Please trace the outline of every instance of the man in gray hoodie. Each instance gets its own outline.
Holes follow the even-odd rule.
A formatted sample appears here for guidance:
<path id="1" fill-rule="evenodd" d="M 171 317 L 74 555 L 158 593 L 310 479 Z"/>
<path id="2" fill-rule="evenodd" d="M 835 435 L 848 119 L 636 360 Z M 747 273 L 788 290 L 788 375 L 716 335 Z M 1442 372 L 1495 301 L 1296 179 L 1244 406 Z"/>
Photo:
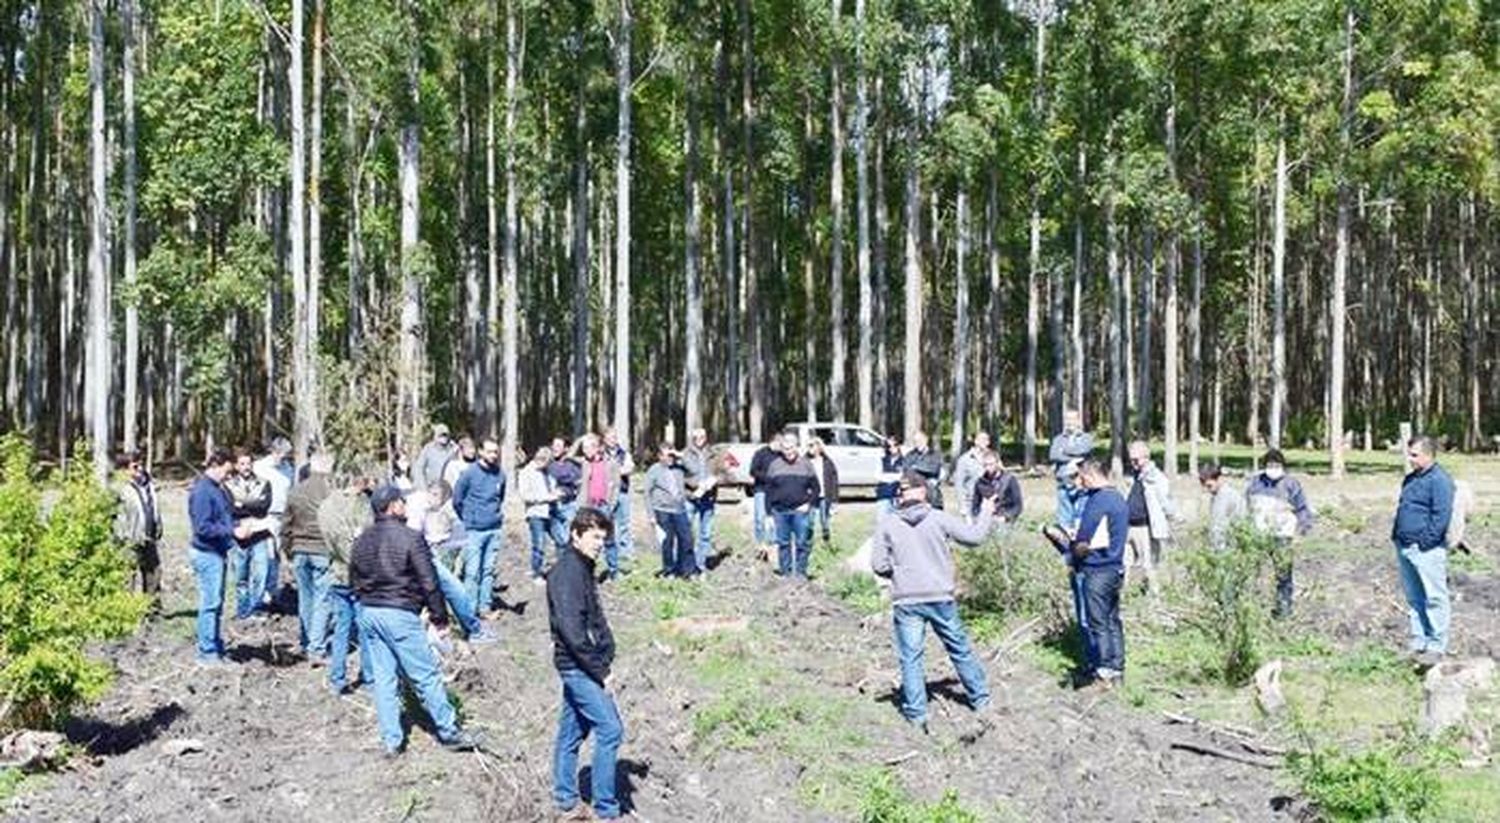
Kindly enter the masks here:
<path id="1" fill-rule="evenodd" d="M 990 533 L 995 507 L 994 498 L 984 500 L 974 523 L 932 508 L 927 501 L 927 478 L 909 469 L 901 476 L 896 510 L 880 516 L 873 540 L 872 571 L 892 582 L 894 637 L 902 671 L 902 715 L 916 727 L 927 731 L 927 695 L 923 660 L 926 626 L 931 625 L 947 652 L 968 697 L 971 708 L 979 712 L 991 701 L 984 670 L 974 653 L 961 622 L 955 601 L 956 577 L 949 539 L 970 547 L 980 544 Z"/>

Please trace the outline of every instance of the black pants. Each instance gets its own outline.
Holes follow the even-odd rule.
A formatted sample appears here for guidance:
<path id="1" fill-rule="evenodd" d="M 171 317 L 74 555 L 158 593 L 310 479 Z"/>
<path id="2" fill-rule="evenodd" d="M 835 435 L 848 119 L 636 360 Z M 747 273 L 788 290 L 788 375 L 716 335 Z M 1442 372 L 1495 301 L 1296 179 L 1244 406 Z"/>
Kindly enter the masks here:
<path id="1" fill-rule="evenodd" d="M 157 543 L 153 540 L 143 543 L 137 544 L 134 549 L 136 556 L 137 566 L 140 576 L 142 592 L 154 598 L 159 597 L 161 589 L 160 557 Z"/>

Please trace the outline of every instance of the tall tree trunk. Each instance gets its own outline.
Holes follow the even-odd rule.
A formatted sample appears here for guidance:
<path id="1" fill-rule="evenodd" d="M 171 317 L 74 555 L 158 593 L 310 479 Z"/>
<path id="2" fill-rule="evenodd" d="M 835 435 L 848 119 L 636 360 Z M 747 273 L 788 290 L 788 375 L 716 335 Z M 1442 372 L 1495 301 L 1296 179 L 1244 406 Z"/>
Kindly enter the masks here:
<path id="1" fill-rule="evenodd" d="M 615 37 L 617 93 L 619 110 L 616 153 L 616 304 L 614 426 L 621 442 L 629 448 L 633 442 L 630 425 L 630 267 L 631 207 L 630 199 L 631 175 L 630 159 L 631 127 L 631 38 L 633 22 L 628 0 L 618 0 L 618 29 Z"/>
<path id="2" fill-rule="evenodd" d="M 861 426 L 873 427 L 875 423 L 873 355 L 874 295 L 871 281 L 870 214 L 868 170 L 869 139 L 867 82 L 865 70 L 866 0 L 855 0 L 856 33 L 856 88 L 855 137 L 856 187 L 857 191 L 856 220 L 857 244 L 856 263 L 859 286 L 857 375 L 858 421 Z"/>
<path id="3" fill-rule="evenodd" d="M 685 358 L 686 384 L 684 421 L 688 434 L 703 425 L 701 402 L 702 385 L 701 354 L 703 331 L 703 298 L 700 268 L 700 215 L 698 173 L 699 152 L 698 145 L 699 114 L 695 89 L 691 87 L 687 90 L 684 142 L 685 163 L 684 174 L 685 219 L 684 234 L 684 270 L 686 289 L 686 325 Z"/>
<path id="4" fill-rule="evenodd" d="M 107 195 L 107 158 L 105 134 L 105 67 L 104 0 L 90 0 L 89 79 L 91 106 L 90 150 L 91 188 L 90 194 L 88 359 L 87 382 L 89 389 L 86 417 L 89 422 L 94 472 L 101 481 L 107 476 L 111 464 L 109 403 L 113 374 L 110 345 L 109 266 Z"/>
<path id="5" fill-rule="evenodd" d="M 956 240 L 955 267 L 956 287 L 955 310 L 953 431 L 951 449 L 954 458 L 960 453 L 965 436 L 965 427 L 968 410 L 968 361 L 970 332 L 969 323 L 969 277 L 966 263 L 969 247 L 969 209 L 967 193 L 961 183 L 955 206 Z"/>
<path id="6" fill-rule="evenodd" d="M 920 101 L 913 92 L 911 111 L 912 122 L 907 125 L 905 136 L 906 146 L 904 240 L 904 292 L 905 300 L 903 373 L 903 423 L 906 442 L 923 427 L 921 395 L 922 367 L 922 332 L 924 301 L 923 275 L 920 257 L 920 236 L 921 194 L 917 152 L 917 121 L 921 114 Z"/>
<path id="7" fill-rule="evenodd" d="M 741 118 L 744 180 L 742 185 L 744 204 L 741 233 L 741 270 L 745 279 L 745 297 L 744 318 L 747 323 L 752 367 L 749 371 L 749 437 L 758 443 L 764 435 L 764 423 L 766 382 L 762 365 L 764 361 L 764 337 L 761 320 L 759 273 L 757 269 L 754 226 L 755 213 L 752 182 L 756 165 L 753 136 L 755 120 L 753 89 L 754 59 L 751 7 L 749 0 L 739 0 L 741 68 Z"/>
<path id="8" fill-rule="evenodd" d="M 304 101 L 304 39 L 305 9 L 303 0 L 292 0 L 287 82 L 290 93 L 290 199 L 288 205 L 290 261 L 293 295 L 293 343 L 294 421 L 293 444 L 299 461 L 305 456 L 312 433 L 311 414 L 315 406 L 309 382 L 309 307 L 308 302 L 306 224 L 307 209 L 306 184 L 306 113 Z"/>
<path id="9" fill-rule="evenodd" d="M 1192 293 L 1188 327 L 1190 353 L 1188 431 L 1189 445 L 1189 475 L 1197 478 L 1199 467 L 1199 445 L 1201 430 L 1202 397 L 1204 388 L 1203 361 L 1202 307 L 1204 284 L 1203 234 L 1205 229 L 1202 214 L 1203 183 L 1202 150 L 1202 136 L 1194 138 L 1194 175 L 1191 210 L 1194 227 L 1192 247 L 1193 251 Z M 1194 77 L 1195 114 L 1201 116 L 1202 107 L 1198 74 L 1195 68 Z"/>
<path id="10" fill-rule="evenodd" d="M 517 14 L 519 0 L 507 0 L 506 7 L 505 151 L 504 160 L 505 184 L 505 216 L 503 294 L 504 405 L 502 455 L 502 464 L 508 473 L 515 465 L 515 455 L 519 443 L 518 334 L 519 316 L 518 293 L 518 237 L 519 231 L 518 204 L 519 198 L 516 155 L 516 126 L 521 60 Z M 621 116 L 628 119 L 628 111 Z"/>
<path id="11" fill-rule="evenodd" d="M 1139 352 L 1136 374 L 1137 388 L 1136 399 L 1137 423 L 1135 436 L 1148 440 L 1151 435 L 1151 422 L 1154 403 L 1152 388 L 1152 323 L 1154 315 L 1155 282 L 1156 272 L 1155 241 L 1155 226 L 1148 222 L 1143 228 L 1143 269 L 1140 288 L 1139 331 L 1136 341 Z"/>
<path id="12" fill-rule="evenodd" d="M 876 136 L 875 141 L 874 171 L 875 231 L 872 246 L 872 269 L 875 285 L 876 302 L 875 306 L 876 390 L 878 421 L 883 432 L 891 432 L 891 392 L 892 378 L 889 362 L 889 346 L 885 330 L 888 319 L 888 272 L 887 241 L 890 229 L 889 209 L 886 194 L 885 144 L 886 118 L 883 100 L 883 76 L 877 73 L 875 79 L 874 101 L 877 108 L 877 127 L 871 131 Z"/>
<path id="13" fill-rule="evenodd" d="M 1461 200 L 1457 244 L 1458 263 L 1463 289 L 1463 368 L 1467 385 L 1468 418 L 1463 437 L 1464 449 L 1470 451 L 1479 449 L 1482 438 L 1482 402 L 1480 374 L 1483 366 L 1480 351 L 1480 342 L 1483 331 L 1480 326 L 1480 291 L 1470 248 L 1476 209 L 1472 191 Z"/>
<path id="14" fill-rule="evenodd" d="M 1286 203 L 1288 176 L 1284 125 L 1279 123 L 1278 129 L 1273 214 L 1272 274 L 1272 383 L 1268 445 L 1273 448 L 1281 448 L 1287 389 L 1285 368 L 1286 352 L 1285 295 L 1286 221 Z"/>
<path id="15" fill-rule="evenodd" d="M 999 228 L 999 171 L 994 167 L 989 168 L 984 224 L 984 251 L 986 260 L 988 304 L 987 310 L 988 340 L 984 342 L 982 360 L 985 367 L 985 380 L 989 388 L 987 422 L 997 444 L 999 439 L 1002 381 L 1002 356 L 994 349 L 1004 337 L 1004 298 L 1001 281 L 1001 250 L 997 235 Z"/>
<path id="16" fill-rule="evenodd" d="M 126 289 L 133 295 L 125 307 L 124 392 L 122 417 L 124 448 L 128 453 L 137 450 L 137 420 L 140 337 L 139 308 L 133 293 L 137 277 L 136 227 L 137 203 L 137 176 L 135 104 L 135 0 L 119 0 L 123 41 L 122 66 L 122 152 L 124 213 L 122 217 L 123 245 L 123 272 Z M 0 243 L 0 254 L 4 251 Z"/>
<path id="17" fill-rule="evenodd" d="M 588 358 L 590 319 L 589 314 L 589 277 L 590 273 L 588 231 L 589 198 L 587 116 L 587 96 L 588 74 L 579 67 L 575 97 L 574 131 L 576 140 L 573 179 L 574 186 L 573 249 L 573 292 L 572 432 L 585 432 L 588 406 Z M 576 27 L 581 55 L 588 18 L 580 4 L 580 19 Z"/>
<path id="18" fill-rule="evenodd" d="M 321 447 L 323 436 L 319 351 L 321 332 L 322 254 L 322 199 L 324 88 L 324 58 L 326 22 L 325 0 L 314 0 L 310 121 L 310 134 L 308 154 L 309 166 L 307 185 L 307 259 L 306 376 L 309 430 L 309 438 Z"/>
<path id="19" fill-rule="evenodd" d="M 413 35 L 405 69 L 405 108 L 398 146 L 398 163 L 400 186 L 400 239 L 402 286 L 400 321 L 401 337 L 399 375 L 401 398 L 396 436 L 398 449 L 415 445 L 424 415 L 424 360 L 422 272 L 419 264 L 420 192 L 420 128 L 419 94 L 421 49 L 419 39 Z M 408 12 L 413 33 L 421 30 L 415 0 L 408 0 Z"/>
<path id="20" fill-rule="evenodd" d="M 1070 322 L 1072 355 L 1074 364 L 1071 405 L 1082 413 L 1086 411 L 1085 381 L 1087 368 L 1084 353 L 1084 344 L 1082 307 L 1084 292 L 1084 283 L 1087 267 L 1085 237 L 1084 206 L 1087 182 L 1087 150 L 1085 141 L 1080 140 L 1077 153 L 1076 166 L 1077 204 L 1075 217 L 1074 258 Z"/>
<path id="21" fill-rule="evenodd" d="M 715 47 L 718 105 L 716 109 L 717 155 L 720 168 L 720 202 L 719 207 L 722 235 L 720 246 L 721 275 L 725 283 L 727 371 L 725 379 L 729 436 L 736 439 L 745 430 L 742 415 L 743 381 L 745 356 L 741 345 L 739 304 L 741 287 L 738 266 L 738 256 L 735 242 L 736 224 L 734 186 L 734 167 L 730 160 L 730 128 L 731 88 L 726 24 L 725 36 L 720 38 Z"/>
<path id="22" fill-rule="evenodd" d="M 1106 190 L 1104 194 L 1104 214 L 1106 233 L 1107 268 L 1110 290 L 1110 306 L 1108 326 L 1109 382 L 1111 442 L 1111 471 L 1117 477 L 1123 467 L 1127 438 L 1126 381 L 1123 332 L 1125 321 L 1124 301 L 1126 292 L 1120 262 L 1118 231 L 1116 225 L 1114 196 L 1112 191 Z M 1112 153 L 1106 160 L 1106 165 L 1113 167 L 1114 157 Z M 1114 180 L 1113 174 L 1107 169 L 1106 180 Z"/>
<path id="23" fill-rule="evenodd" d="M 1179 234 L 1175 218 L 1168 227 L 1164 257 L 1165 279 L 1165 303 L 1162 323 L 1164 336 L 1163 358 L 1165 459 L 1166 469 L 1170 477 L 1178 473 L 1179 399 L 1178 279 L 1179 269 Z M 1177 173 L 1176 110 L 1175 84 L 1169 90 L 1170 97 L 1165 124 L 1168 179 L 1171 191 L 1175 194 L 1178 190 Z"/>
<path id="24" fill-rule="evenodd" d="M 500 18 L 499 0 L 490 0 L 491 45 L 485 51 L 486 112 L 485 161 L 486 264 L 485 299 L 482 339 L 479 425 L 484 432 L 492 434 L 497 430 L 500 385 L 500 346 L 498 342 L 502 296 L 500 274 L 502 247 L 500 229 L 498 173 L 495 77 L 493 44 L 497 38 Z"/>
<path id="25" fill-rule="evenodd" d="M 830 143 L 830 205 L 831 215 L 829 317 L 832 332 L 831 369 L 829 384 L 829 401 L 833 412 L 832 419 L 838 423 L 846 420 L 844 396 L 847 353 L 844 320 L 843 246 L 844 242 L 843 168 L 844 140 L 842 117 L 843 98 L 840 59 L 837 51 L 841 33 L 840 16 L 841 0 L 831 0 L 834 52 L 831 58 Z"/>
<path id="26" fill-rule="evenodd" d="M 1026 346 L 1026 372 L 1023 407 L 1023 457 L 1025 468 L 1030 469 L 1035 465 L 1037 432 L 1038 376 L 1037 370 L 1040 316 L 1041 240 L 1041 182 L 1039 174 L 1033 173 L 1030 196 L 1031 200 L 1027 285 Z M 1035 26 L 1033 113 L 1038 122 L 1042 121 L 1045 89 L 1045 56 L 1047 23 L 1042 11 L 1038 8 Z"/>
<path id="27" fill-rule="evenodd" d="M 362 159 L 358 152 L 358 124 L 355 95 L 346 89 L 345 94 L 345 150 L 348 156 L 347 163 L 349 214 L 347 234 L 347 313 L 346 344 L 350 356 L 359 349 L 363 336 L 365 292 L 366 294 L 363 245 L 362 188 Z"/>
<path id="28" fill-rule="evenodd" d="M 1330 314 L 1331 336 L 1328 431 L 1330 455 L 1330 476 L 1341 479 L 1345 471 L 1344 438 L 1345 348 L 1346 322 L 1346 286 L 1350 247 L 1350 204 L 1347 163 L 1352 149 L 1352 122 L 1354 115 L 1354 33 L 1356 20 L 1354 4 L 1350 2 L 1345 5 L 1345 38 L 1343 62 L 1343 95 L 1341 109 L 1340 141 L 1343 152 L 1339 162 L 1337 220 Z"/>

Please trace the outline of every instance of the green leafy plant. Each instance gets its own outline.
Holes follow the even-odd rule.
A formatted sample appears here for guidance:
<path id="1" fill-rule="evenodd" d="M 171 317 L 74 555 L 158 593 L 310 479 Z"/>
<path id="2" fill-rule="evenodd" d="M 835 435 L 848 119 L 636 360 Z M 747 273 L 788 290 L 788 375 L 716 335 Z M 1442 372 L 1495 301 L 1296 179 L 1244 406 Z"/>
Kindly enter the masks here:
<path id="1" fill-rule="evenodd" d="M 949 789 L 938 802 L 928 805 L 912 799 L 889 770 L 882 769 L 873 773 L 867 782 L 859 815 L 860 823 L 979 823 L 980 815 L 960 804 L 956 791 Z"/>
<path id="2" fill-rule="evenodd" d="M 957 552 L 956 558 L 960 583 L 960 602 L 966 611 L 981 621 L 988 617 L 998 617 L 1002 623 L 1044 615 L 1060 626 L 1067 622 L 1065 599 L 1067 591 L 1066 568 L 1055 554 L 1039 546 L 1019 545 L 1027 539 L 1020 532 L 1014 530 L 1005 534 L 1011 538 L 995 537 L 979 549 Z"/>
<path id="3" fill-rule="evenodd" d="M 1241 522 L 1232 528 L 1223 549 L 1202 548 L 1186 553 L 1185 562 L 1188 573 L 1190 604 L 1189 622 L 1210 640 L 1218 653 L 1213 673 L 1227 685 L 1241 685 L 1249 680 L 1260 662 L 1269 624 L 1269 596 L 1263 584 L 1269 570 L 1288 563 L 1287 550 L 1272 536 Z"/>
<path id="4" fill-rule="evenodd" d="M 34 480 L 31 450 L 22 438 L 12 434 L 0 440 L 0 727 L 49 727 L 58 725 L 76 706 L 99 697 L 112 680 L 109 665 L 89 658 L 82 652 L 85 642 L 124 637 L 136 628 L 148 608 L 148 599 L 128 591 L 131 563 L 114 542 L 111 529 L 116 500 L 88 474 L 89 461 L 81 455 L 60 478 L 50 509 L 43 506 L 43 488 Z"/>
<path id="5" fill-rule="evenodd" d="M 1439 799 L 1441 784 L 1437 768 L 1442 758 L 1442 752 L 1407 735 L 1400 740 L 1356 753 L 1348 753 L 1336 747 L 1323 747 L 1289 755 L 1287 765 L 1304 795 L 1316 808 L 1320 816 L 1331 821 L 1351 821 L 1397 819 L 1420 819 Z"/>

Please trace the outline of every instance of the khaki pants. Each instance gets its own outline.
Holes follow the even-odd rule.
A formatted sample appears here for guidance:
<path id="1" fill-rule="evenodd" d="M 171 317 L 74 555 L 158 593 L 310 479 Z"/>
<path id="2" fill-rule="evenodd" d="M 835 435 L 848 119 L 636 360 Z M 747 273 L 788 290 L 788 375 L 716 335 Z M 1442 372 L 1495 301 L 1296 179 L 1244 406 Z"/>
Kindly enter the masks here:
<path id="1" fill-rule="evenodd" d="M 1128 531 L 1127 542 L 1128 552 L 1130 556 L 1128 566 L 1141 568 L 1146 588 L 1153 591 L 1156 587 L 1157 569 L 1161 564 L 1165 545 L 1165 540 L 1150 537 L 1149 526 L 1131 526 Z"/>

